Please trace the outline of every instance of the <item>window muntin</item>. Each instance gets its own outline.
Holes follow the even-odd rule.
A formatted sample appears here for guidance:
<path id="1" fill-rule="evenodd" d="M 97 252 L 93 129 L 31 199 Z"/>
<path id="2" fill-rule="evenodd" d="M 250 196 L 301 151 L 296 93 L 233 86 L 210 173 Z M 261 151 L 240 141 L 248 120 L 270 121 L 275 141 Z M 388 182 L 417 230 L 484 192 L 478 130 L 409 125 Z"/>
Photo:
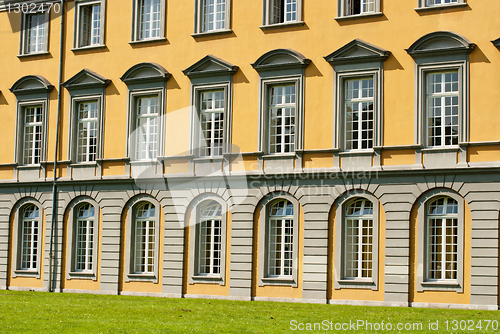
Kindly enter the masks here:
<path id="1" fill-rule="evenodd" d="M 34 14 L 26 15 L 25 40 L 25 53 L 30 54 L 44 52 L 46 48 L 45 49 L 46 33 L 46 16 L 45 12 L 40 14 Z"/>
<path id="2" fill-rule="evenodd" d="M 201 204 L 200 208 L 199 235 L 198 275 L 203 276 L 221 276 L 222 246 L 222 206 L 217 202 L 212 200 Z"/>
<path id="3" fill-rule="evenodd" d="M 277 24 L 297 21 L 297 0 L 272 0 L 271 4 L 270 13 L 270 24 Z"/>
<path id="4" fill-rule="evenodd" d="M 225 95 L 224 90 L 216 90 L 218 91 L 201 92 L 200 105 L 200 124 L 201 128 L 199 148 L 201 157 L 221 156 L 223 152 L 224 136 L 224 123 L 225 101 Z"/>
<path id="5" fill-rule="evenodd" d="M 138 39 L 143 40 L 152 39 L 161 37 L 160 35 L 161 29 L 160 30 L 161 21 L 161 0 L 139 0 L 139 18 L 138 27 L 139 32 Z"/>
<path id="6" fill-rule="evenodd" d="M 101 3 L 94 4 L 86 5 L 80 7 L 80 36 L 79 47 L 84 47 L 102 44 L 101 35 L 101 14 Z"/>
<path id="7" fill-rule="evenodd" d="M 98 101 L 85 101 L 78 103 L 77 140 L 77 162 L 91 162 L 96 161 L 97 155 L 97 141 L 98 107 Z"/>
<path id="8" fill-rule="evenodd" d="M 357 15 L 361 14 L 374 13 L 376 9 L 376 5 L 375 0 L 345 0 L 346 2 L 345 10 L 346 10 L 345 14 L 346 16 Z"/>
<path id="9" fill-rule="evenodd" d="M 91 272 L 93 269 L 93 258 L 96 254 L 93 254 L 94 248 L 94 231 L 95 207 L 88 203 L 84 203 L 78 207 L 76 215 L 76 245 L 75 272 Z"/>
<path id="10" fill-rule="evenodd" d="M 144 160 L 153 159 L 157 157 L 158 134 L 159 97 L 157 95 L 153 96 L 143 96 L 136 98 L 135 133 L 136 139 L 135 160 Z"/>
<path id="11" fill-rule="evenodd" d="M 43 113 L 43 106 L 30 106 L 24 108 L 24 120 L 23 163 L 25 165 L 30 165 L 39 164 L 41 159 L 42 149 Z"/>
<path id="12" fill-rule="evenodd" d="M 459 1 L 457 0 L 426 0 L 426 5 L 429 6 L 433 6 L 447 4 L 459 3 Z"/>
<path id="13" fill-rule="evenodd" d="M 141 202 L 136 206 L 133 225 L 135 234 L 134 249 L 134 273 L 139 274 L 154 274 L 155 270 L 155 246 L 156 242 L 155 225 L 155 206 L 148 202 Z"/>
<path id="14" fill-rule="evenodd" d="M 21 258 L 20 270 L 37 270 L 38 253 L 39 231 L 39 211 L 38 207 L 32 204 L 27 204 L 22 210 L 22 218 L 21 222 L 22 226 L 22 235 Z"/>
<path id="15" fill-rule="evenodd" d="M 202 32 L 207 32 L 226 29 L 226 0 L 202 0 L 202 24 L 201 26 Z"/>
<path id="16" fill-rule="evenodd" d="M 373 78 L 363 78 L 361 79 L 350 79 L 345 81 L 345 95 L 344 99 L 345 117 L 345 150 L 369 149 L 373 148 L 374 120 L 374 91 Z"/>
<path id="17" fill-rule="evenodd" d="M 373 203 L 366 199 L 356 199 L 346 207 L 344 227 L 344 266 L 343 279 L 368 279 L 373 278 Z"/>
<path id="18" fill-rule="evenodd" d="M 427 245 L 426 250 L 426 277 L 428 281 L 442 281 L 457 280 L 458 276 L 458 245 L 459 241 L 458 212 L 458 202 L 450 197 L 440 197 L 428 204 L 427 216 L 426 241 Z"/>
<path id="19" fill-rule="evenodd" d="M 293 205 L 290 201 L 282 199 L 275 202 L 271 205 L 269 213 L 268 232 L 269 232 L 268 243 L 268 260 L 267 277 L 271 278 L 278 277 L 292 277 L 293 273 L 293 249 L 294 209 Z"/>
<path id="20" fill-rule="evenodd" d="M 426 74 L 426 99 L 427 121 L 427 146 L 432 147 L 458 145 L 459 137 L 459 120 L 460 106 L 459 97 L 460 93 L 459 86 L 459 75 L 458 71 L 452 71 L 448 72 L 435 72 Z"/>
<path id="21" fill-rule="evenodd" d="M 274 86 L 269 87 L 269 154 L 275 154 L 294 152 L 295 148 L 296 98 L 296 85 L 294 84 Z"/>

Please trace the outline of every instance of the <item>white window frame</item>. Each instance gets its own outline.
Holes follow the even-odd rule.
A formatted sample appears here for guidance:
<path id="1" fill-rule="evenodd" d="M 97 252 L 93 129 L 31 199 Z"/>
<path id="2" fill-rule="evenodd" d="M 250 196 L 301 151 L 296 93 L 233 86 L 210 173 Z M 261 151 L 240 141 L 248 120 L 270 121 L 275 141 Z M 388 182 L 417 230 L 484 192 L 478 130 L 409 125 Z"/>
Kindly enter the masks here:
<path id="1" fill-rule="evenodd" d="M 440 8 L 445 7 L 467 5 L 466 0 L 418 0 L 418 8 Z M 449 2 L 444 2 L 447 1 Z M 435 3 L 438 2 L 440 3 Z"/>
<path id="2" fill-rule="evenodd" d="M 76 125 L 76 132 L 75 130 L 76 138 L 75 144 L 76 146 L 76 160 L 75 158 L 76 163 L 88 163 L 95 162 L 99 157 L 98 153 L 99 145 L 99 123 L 100 113 L 99 111 L 100 107 L 100 103 L 99 98 L 95 100 L 84 100 L 77 102 L 75 111 L 76 115 L 75 119 Z M 84 119 L 80 118 L 80 106 L 83 104 L 95 104 L 96 107 L 95 112 L 95 117 L 90 116 Z M 88 125 L 85 131 L 86 137 L 85 139 L 86 143 L 82 146 L 80 146 L 80 132 L 80 125 L 84 125 L 84 124 Z M 95 131 L 95 142 L 93 145 L 91 142 L 91 131 Z M 81 147 L 86 149 L 86 153 L 82 154 L 80 152 Z M 94 149 L 94 153 L 91 154 L 90 151 L 91 146 L 95 146 Z M 91 129 L 90 124 L 94 124 L 95 128 Z M 80 155 L 84 155 L 85 159 L 80 159 Z M 89 114 L 93 110 L 88 110 Z"/>
<path id="3" fill-rule="evenodd" d="M 371 16 L 377 16 L 381 15 L 381 3 L 380 5 L 381 0 L 359 0 L 359 13 L 351 13 L 355 10 L 352 3 L 356 0 L 338 0 L 338 17 L 335 19 L 347 18 L 351 18 Z M 368 7 L 372 7 L 371 9 Z"/>
<path id="4" fill-rule="evenodd" d="M 365 77 L 351 77 L 343 79 L 343 114 L 344 144 L 345 151 L 354 151 L 373 150 L 375 142 L 376 108 L 376 94 L 378 93 L 375 80 L 374 75 L 370 75 Z M 357 103 L 359 108 L 358 113 L 358 127 L 357 131 L 352 131 L 353 135 L 355 132 L 358 136 L 357 141 L 357 148 L 350 147 L 349 142 L 354 142 L 354 140 L 348 140 L 347 127 L 348 129 L 347 104 L 349 103 Z M 372 96 L 364 98 L 362 97 L 347 99 L 347 83 L 357 81 L 362 84 L 363 80 L 367 80 L 367 79 L 371 80 L 372 84 L 371 88 Z M 371 118 L 371 122 L 372 126 L 366 130 L 372 134 L 366 140 L 368 143 L 366 148 L 363 148 L 363 143 L 366 139 L 363 139 L 363 132 L 365 132 L 363 128 L 363 115 L 369 113 L 362 110 L 362 105 L 366 103 L 372 103 Z M 361 96 L 363 88 L 360 85 L 358 92 Z M 368 144 L 371 140 L 371 145 Z"/>
<path id="5" fill-rule="evenodd" d="M 464 286 L 464 244 L 465 206 L 463 197 L 453 191 L 445 189 L 435 189 L 428 192 L 421 197 L 417 203 L 418 217 L 416 234 L 417 232 L 417 271 L 416 275 L 417 291 L 421 292 L 426 290 L 441 291 L 450 291 L 463 292 Z M 434 216 L 428 214 L 429 204 L 439 198 L 448 197 L 454 200 L 458 203 L 458 213 L 452 216 L 457 219 L 457 278 L 455 279 L 442 279 L 440 280 L 430 279 L 428 275 L 428 220 Z"/>
<path id="6" fill-rule="evenodd" d="M 198 99 L 199 103 L 198 108 L 198 113 L 200 128 L 198 138 L 198 155 L 200 158 L 221 157 L 225 151 L 226 138 L 226 130 L 227 102 L 227 91 L 226 87 L 220 87 L 219 89 L 215 88 L 210 90 L 200 90 Z M 214 94 L 216 93 L 222 93 L 222 101 L 223 107 L 215 108 L 215 99 L 212 100 L 212 108 L 206 109 L 202 108 L 204 94 Z M 211 138 L 206 138 L 204 134 L 202 116 L 204 115 L 210 115 L 211 120 L 206 123 L 210 125 Z M 221 145 L 216 147 L 216 143 L 215 132 L 220 130 L 216 128 L 217 121 L 222 129 L 222 137 L 217 139 Z M 222 120 L 216 120 L 215 117 L 216 114 L 222 115 Z M 210 143 L 208 148 L 204 144 L 208 139 Z M 205 152 L 209 150 L 209 155 Z M 213 152 L 215 151 L 220 151 L 220 153 Z"/>
<path id="7" fill-rule="evenodd" d="M 226 269 L 227 233 L 227 217 L 228 211 L 226 202 L 222 198 L 209 194 L 203 194 L 195 199 L 191 205 L 191 221 L 189 235 L 190 239 L 189 248 L 189 284 L 206 283 L 213 283 L 225 286 Z M 220 241 L 220 272 L 214 274 L 212 269 L 210 273 L 201 273 L 200 270 L 201 232 L 201 224 L 204 218 L 201 211 L 205 203 L 214 202 L 221 206 L 221 214 L 217 217 L 220 221 L 220 228 L 221 232 Z M 210 254 L 213 255 L 213 248 Z"/>
<path id="8" fill-rule="evenodd" d="M 157 208 L 151 202 L 140 202 L 134 206 L 132 214 L 133 214 L 133 227 L 134 231 L 133 246 L 134 251 L 133 262 L 133 274 L 154 274 L 154 270 L 157 260 L 153 252 L 153 256 L 151 256 L 149 252 L 154 251 L 158 242 L 155 231 L 157 228 L 155 218 Z M 140 209 L 145 209 L 150 214 L 146 217 L 138 217 L 137 212 Z M 143 237 L 144 241 L 139 241 L 139 236 Z M 144 224 L 144 227 L 139 227 L 139 224 Z M 154 232 L 151 234 L 151 229 Z"/>
<path id="9" fill-rule="evenodd" d="M 379 206 L 380 208 L 379 200 L 369 193 L 362 191 L 354 191 L 341 196 L 336 202 L 335 207 L 336 211 L 335 218 L 335 242 L 334 257 L 335 261 L 334 270 L 335 277 L 334 284 L 335 289 L 353 288 L 357 289 L 378 290 L 379 266 L 379 246 L 380 224 L 379 220 L 380 214 Z M 371 215 L 372 223 L 372 276 L 368 278 L 358 277 L 346 277 L 345 272 L 346 267 L 345 265 L 346 257 L 345 253 L 346 247 L 346 231 L 347 209 L 354 201 L 363 200 L 371 202 L 373 210 Z M 360 220 L 364 216 L 355 216 Z"/>
<path id="10" fill-rule="evenodd" d="M 98 47 L 102 47 L 106 44 L 104 40 L 106 27 L 105 28 L 106 8 L 106 0 L 80 0 L 75 3 L 75 15 L 74 38 L 73 49 L 86 49 Z M 83 45 L 82 40 L 82 34 L 83 24 L 82 20 L 83 10 L 84 7 L 90 7 L 92 8 L 97 5 L 100 5 L 99 32 L 98 34 L 95 34 L 95 30 L 93 26 L 94 20 L 92 10 L 90 19 L 91 27 L 90 40 L 88 45 Z M 93 39 L 94 37 L 99 39 L 98 43 L 93 43 Z"/>
<path id="11" fill-rule="evenodd" d="M 144 91 L 134 91 L 130 92 L 130 104 L 129 139 L 129 148 L 128 146 L 129 156 L 132 161 L 153 161 L 157 159 L 157 157 L 161 156 L 163 151 L 163 143 L 162 145 L 164 127 L 162 123 L 164 120 L 163 116 L 164 114 L 163 109 L 164 103 L 163 90 L 148 90 Z M 139 99 L 147 98 L 150 97 L 157 97 L 158 105 L 156 114 L 145 118 L 156 118 L 156 151 L 153 157 L 147 157 L 143 159 L 138 159 L 138 153 L 137 149 L 139 144 L 137 136 L 139 134 L 137 131 L 138 119 L 137 115 L 138 111 L 137 108 Z M 149 146 L 149 141 L 145 144 Z"/>
<path id="12" fill-rule="evenodd" d="M 22 151 L 22 164 L 27 166 L 34 165 L 40 165 L 42 161 L 43 151 L 43 131 L 44 133 L 43 121 L 45 110 L 44 112 L 43 104 L 38 105 L 27 105 L 23 107 L 22 115 L 23 119 L 23 125 L 22 140 L 23 144 Z M 26 119 L 26 115 L 28 110 L 33 110 L 34 114 L 34 121 L 28 123 Z M 31 129 L 31 135 L 34 139 L 28 142 L 26 139 L 28 129 Z M 39 119 L 38 118 L 38 111 L 40 111 Z M 37 149 L 39 152 L 38 156 L 36 153 Z M 26 155 L 27 151 L 29 151 L 29 155 Z M 31 148 L 26 146 L 30 144 Z M 36 139 L 37 136 L 40 139 Z"/>
<path id="13" fill-rule="evenodd" d="M 302 20 L 302 4 L 303 0 L 263 0 L 263 22 L 261 28 L 271 27 L 275 27 L 291 25 L 301 25 L 305 23 Z M 276 10 L 280 10 L 278 14 L 281 18 L 276 19 L 277 15 Z M 288 11 L 288 9 L 291 9 L 290 6 L 295 7 L 295 11 L 292 10 Z M 277 2 L 279 2 L 279 6 L 275 6 Z"/>
<path id="14" fill-rule="evenodd" d="M 80 196 L 71 202 L 67 209 L 68 214 L 67 243 L 68 244 L 66 258 L 66 279 L 86 279 L 96 281 L 98 277 L 99 267 L 99 255 L 100 247 L 99 243 L 100 227 L 100 218 L 101 214 L 100 207 L 94 199 L 86 196 Z M 92 237 L 93 241 L 92 248 L 91 247 L 92 253 L 91 269 L 83 270 L 77 269 L 78 227 L 78 210 L 84 205 L 91 205 L 94 209 L 94 215 L 92 219 L 93 225 Z"/>
<path id="15" fill-rule="evenodd" d="M 293 240 L 294 221 L 294 214 L 276 215 L 272 215 L 270 211 L 267 224 L 268 228 L 268 238 L 267 243 L 268 247 L 267 252 L 267 278 L 282 278 L 287 279 L 292 277 L 293 267 L 293 256 L 290 258 L 285 257 L 287 252 L 294 252 L 293 248 L 294 244 Z M 284 203 L 285 207 L 291 205 L 293 210 L 293 203 L 292 203 L 285 199 L 279 199 L 270 204 L 271 211 L 276 204 L 280 203 Z M 291 229 L 291 233 L 287 233 L 287 229 Z M 285 265 L 288 260 L 292 264 Z M 279 263 L 279 265 L 271 265 L 274 263 Z M 274 258 L 272 253 L 277 253 Z M 287 237 L 292 239 L 287 241 Z M 273 245 L 277 245 L 279 247 L 273 247 Z M 275 273 L 279 271 L 279 275 Z M 288 224 L 291 220 L 291 225 Z M 287 274 L 284 272 L 290 272 Z"/>
<path id="16" fill-rule="evenodd" d="M 232 0 L 214 0 L 214 10 L 212 14 L 213 23 L 214 29 L 207 29 L 205 26 L 205 2 L 210 0 L 195 0 L 195 17 L 194 36 L 199 35 L 213 34 L 222 33 L 227 33 L 232 31 L 230 26 L 231 18 L 231 8 Z M 216 9 L 218 4 L 220 5 L 221 2 L 225 2 L 224 9 L 221 13 L 224 13 L 224 20 L 220 20 L 220 22 L 223 22 L 223 26 L 219 28 L 216 27 L 217 17 L 217 13 Z"/>
<path id="17" fill-rule="evenodd" d="M 38 207 L 33 204 L 28 204 L 21 208 L 21 227 L 21 253 L 20 270 L 31 271 L 37 271 L 37 257 L 42 255 L 38 253 L 38 243 L 42 241 L 40 235 L 40 217 L 41 213 Z M 25 217 L 25 211 L 32 208 L 34 214 L 36 211 L 36 217 Z"/>
<path id="18" fill-rule="evenodd" d="M 152 197 L 145 195 L 139 195 L 130 200 L 126 207 L 126 211 L 125 264 L 125 282 L 136 281 L 141 281 L 158 283 L 159 277 L 159 269 L 160 265 L 159 260 L 160 243 L 162 240 L 160 237 L 160 226 L 162 225 L 161 214 L 160 216 L 161 207 L 160 203 Z M 145 221 L 143 220 L 137 220 L 136 217 L 137 208 L 145 203 L 153 205 L 155 209 L 155 214 L 153 218 L 149 217 L 146 220 L 154 222 L 154 249 L 151 250 L 154 252 L 153 267 L 151 271 L 137 272 L 136 269 L 136 231 L 137 221 Z"/>
<path id="19" fill-rule="evenodd" d="M 268 150 L 269 154 L 286 154 L 295 152 L 295 143 L 297 120 L 297 85 L 294 83 L 282 84 L 272 85 L 268 87 L 268 123 L 269 124 L 268 131 Z M 274 136 L 275 140 L 273 140 L 273 128 L 277 130 L 279 129 L 281 133 L 280 138 L 280 144 L 277 141 L 278 136 Z M 272 95 L 275 88 L 280 88 L 283 94 L 279 95 Z M 277 126 L 273 126 L 273 119 L 280 120 L 282 125 Z M 293 87 L 293 94 L 286 94 L 287 87 Z M 293 96 L 293 102 L 286 103 L 288 95 Z M 282 102 L 273 103 L 273 97 L 279 97 Z M 273 113 L 281 111 L 281 116 L 273 117 Z M 287 137 L 293 137 L 293 140 L 287 143 L 286 142 Z M 286 132 L 293 127 L 292 133 L 288 134 Z M 287 151 L 286 147 L 287 145 L 291 146 Z M 291 114 L 287 116 L 287 110 Z M 286 124 L 288 120 L 290 124 Z"/>
<path id="20" fill-rule="evenodd" d="M 31 14 L 27 13 L 22 13 L 21 24 L 21 35 L 20 50 L 20 56 L 36 55 L 48 53 L 49 44 L 49 38 L 50 30 L 49 32 L 50 12 L 46 9 L 44 13 Z M 28 26 L 30 21 L 29 16 L 35 16 L 44 17 L 44 22 L 41 26 L 43 25 L 43 29 L 44 34 L 43 39 L 43 46 L 38 51 L 38 45 L 36 51 L 32 51 L 28 50 L 28 46 L 30 35 L 30 30 Z M 41 28 L 40 26 L 37 30 L 38 33 Z"/>
<path id="21" fill-rule="evenodd" d="M 76 219 L 76 254 L 75 271 L 80 272 L 87 272 L 92 271 L 92 260 L 95 255 L 93 253 L 94 235 L 95 223 L 94 225 L 95 217 L 95 210 L 93 206 L 86 203 L 81 205 L 76 211 L 77 214 Z M 80 216 L 80 211 L 82 207 L 87 205 L 93 209 L 94 209 L 92 216 L 86 217 Z M 83 254 L 84 261 L 79 261 L 82 252 L 83 250 L 84 256 Z M 82 230 L 84 231 L 82 234 Z"/>
<path id="22" fill-rule="evenodd" d="M 298 282 L 299 252 L 300 243 L 299 242 L 299 231 L 301 227 L 299 220 L 299 202 L 291 196 L 285 193 L 273 193 L 263 200 L 260 205 L 259 244 L 258 267 L 259 286 L 272 285 L 297 287 Z M 275 219 L 292 220 L 293 229 L 291 234 L 292 240 L 291 244 L 292 248 L 292 255 L 290 260 L 292 263 L 291 270 L 291 274 L 287 275 L 270 275 L 271 261 L 271 221 L 275 218 L 270 215 L 272 206 L 276 203 L 283 200 L 287 201 L 293 205 L 293 215 Z M 280 267 L 284 267 L 283 261 Z"/>
<path id="23" fill-rule="evenodd" d="M 18 202 L 13 209 L 14 215 L 13 244 L 13 258 L 14 262 L 12 265 L 12 277 L 27 277 L 40 278 L 41 276 L 43 260 L 45 256 L 42 252 L 44 241 L 44 215 L 45 213 L 43 207 L 36 201 L 30 198 L 25 198 Z M 34 267 L 32 262 L 29 268 L 23 268 L 23 249 L 24 221 L 24 208 L 33 205 L 38 209 L 38 215 L 37 219 L 27 219 L 32 222 L 36 221 L 37 226 L 36 262 Z M 32 247 L 33 245 L 33 236 L 30 241 Z M 33 248 L 31 254 L 33 256 Z"/>
<path id="24" fill-rule="evenodd" d="M 165 40 L 165 15 L 166 11 L 165 0 L 133 0 L 132 28 L 132 43 L 137 42 L 144 42 L 161 40 Z M 159 15 L 159 25 L 158 36 L 152 37 L 141 37 L 143 31 L 141 27 L 142 23 L 142 10 L 144 1 L 159 1 L 160 10 Z M 152 31 L 152 28 L 149 30 Z"/>

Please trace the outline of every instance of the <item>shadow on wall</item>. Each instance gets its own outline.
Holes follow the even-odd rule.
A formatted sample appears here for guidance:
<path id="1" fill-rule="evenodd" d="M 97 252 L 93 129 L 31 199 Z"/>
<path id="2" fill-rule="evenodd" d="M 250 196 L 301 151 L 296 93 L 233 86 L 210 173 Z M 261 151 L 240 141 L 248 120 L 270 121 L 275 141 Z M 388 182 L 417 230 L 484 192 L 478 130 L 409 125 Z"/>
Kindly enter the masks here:
<path id="1" fill-rule="evenodd" d="M 5 97 L 2 93 L 1 91 L 0 93 L 0 105 L 9 105 Z"/>

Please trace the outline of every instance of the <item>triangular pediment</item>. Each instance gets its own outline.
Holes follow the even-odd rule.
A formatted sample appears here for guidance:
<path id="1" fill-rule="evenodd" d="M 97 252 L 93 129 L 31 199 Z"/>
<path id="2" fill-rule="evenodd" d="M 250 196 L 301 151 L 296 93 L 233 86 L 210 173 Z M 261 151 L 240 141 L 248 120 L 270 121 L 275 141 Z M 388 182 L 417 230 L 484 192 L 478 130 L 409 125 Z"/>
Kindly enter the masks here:
<path id="1" fill-rule="evenodd" d="M 491 42 L 495 45 L 493 46 L 495 46 L 500 49 L 500 38 L 497 39 Z"/>
<path id="2" fill-rule="evenodd" d="M 25 94 L 45 92 L 50 92 L 54 87 L 48 80 L 41 76 L 30 75 L 20 78 L 9 90 L 16 95 L 21 94 Z"/>
<path id="3" fill-rule="evenodd" d="M 127 84 L 134 83 L 147 82 L 162 81 L 166 81 L 170 78 L 171 74 L 162 66 L 155 63 L 142 63 L 132 66 L 120 79 Z"/>
<path id="4" fill-rule="evenodd" d="M 390 52 L 386 50 L 361 40 L 355 39 L 332 53 L 328 56 L 324 57 L 326 61 L 333 65 L 341 63 L 352 62 L 384 61 L 390 54 Z"/>
<path id="5" fill-rule="evenodd" d="M 232 75 L 237 72 L 238 66 L 233 65 L 223 60 L 212 55 L 208 55 L 203 58 L 182 72 L 189 77 L 207 76 L 220 75 Z"/>
<path id="6" fill-rule="evenodd" d="M 475 48 L 475 44 L 471 42 L 461 35 L 447 31 L 438 31 L 436 32 L 430 33 L 420 38 L 410 46 L 411 47 L 405 50 L 413 57 L 426 56 L 437 53 L 457 53 L 468 54 Z"/>
<path id="7" fill-rule="evenodd" d="M 87 69 L 84 69 L 81 71 L 65 82 L 64 81 L 63 86 L 69 90 L 79 88 L 103 87 L 106 87 L 112 81 L 105 78 L 94 72 Z"/>
<path id="8" fill-rule="evenodd" d="M 301 67 L 304 68 L 308 66 L 311 62 L 311 61 L 298 52 L 290 49 L 276 49 L 266 53 L 257 59 L 257 61 L 252 64 L 253 68 L 259 71 Z"/>

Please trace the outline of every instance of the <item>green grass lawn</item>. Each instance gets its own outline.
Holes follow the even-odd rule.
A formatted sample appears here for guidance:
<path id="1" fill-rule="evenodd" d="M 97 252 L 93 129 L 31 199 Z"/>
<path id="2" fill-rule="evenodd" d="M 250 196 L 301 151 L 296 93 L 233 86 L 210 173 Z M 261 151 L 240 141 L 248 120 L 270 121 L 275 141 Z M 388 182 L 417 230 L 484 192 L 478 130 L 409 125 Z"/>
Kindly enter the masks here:
<path id="1" fill-rule="evenodd" d="M 297 332 L 316 333 L 386 333 L 466 333 L 479 332 L 496 333 L 500 332 L 500 313 L 496 311 L 475 311 L 405 308 L 343 306 L 289 303 L 223 301 L 217 300 L 177 299 L 51 293 L 0 291 L 0 332 L 15 333 L 216 333 L 293 333 Z M 333 326 L 333 330 L 298 330 L 301 322 L 306 329 L 307 323 L 320 323 L 325 320 L 324 325 Z M 355 330 L 335 330 L 335 323 L 340 325 L 349 322 L 364 321 L 363 325 Z M 421 323 L 421 330 L 398 330 L 395 326 L 399 323 Z M 383 322 L 393 325 L 392 331 L 374 329 Z M 429 331 L 429 320 L 433 323 L 439 320 L 439 331 Z M 448 331 L 445 325 L 448 320 Z M 373 326 L 371 331 L 368 322 Z"/>

